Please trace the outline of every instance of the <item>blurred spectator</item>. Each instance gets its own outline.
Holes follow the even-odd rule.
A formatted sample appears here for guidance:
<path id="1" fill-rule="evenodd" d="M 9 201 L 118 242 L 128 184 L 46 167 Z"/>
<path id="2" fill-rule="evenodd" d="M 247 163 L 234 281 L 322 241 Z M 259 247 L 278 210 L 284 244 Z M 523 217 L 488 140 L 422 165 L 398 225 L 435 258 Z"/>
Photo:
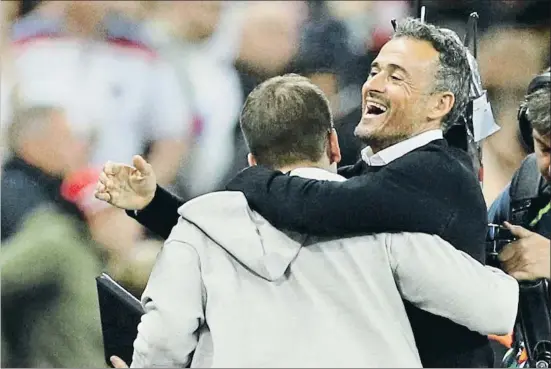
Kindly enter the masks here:
<path id="1" fill-rule="evenodd" d="M 526 87 L 533 77 L 549 63 L 549 34 L 530 29 L 510 28 L 492 28 L 480 39 L 479 64 L 483 83 L 488 92 L 496 121 L 501 126 L 501 130 L 484 141 L 483 150 L 483 156 L 485 172 L 484 187 L 484 194 L 489 205 L 506 186 L 524 158 L 528 153 L 519 140 L 519 131 L 517 119 L 517 112 L 519 104 L 523 99 Z"/>
<path id="2" fill-rule="evenodd" d="M 185 151 L 186 141 L 192 120 L 187 101 L 175 79 L 174 71 L 145 45 L 140 25 L 121 15 L 121 6 L 134 17 L 140 14 L 139 1 L 124 6 L 121 2 L 93 1 L 72 1 L 68 2 L 46 2 L 14 25 L 14 38 L 17 45 L 15 54 L 20 95 L 24 104 L 49 102 L 66 108 L 72 124 L 80 130 L 92 130 L 97 137 L 92 153 L 92 163 L 104 163 L 107 159 L 129 161 L 134 154 L 143 152 L 149 146 L 149 160 L 160 176 L 159 181 L 166 184 L 172 182 Z"/>
<path id="3" fill-rule="evenodd" d="M 271 77 L 284 73 L 298 52 L 301 32 L 301 28 L 308 15 L 308 9 L 306 1 L 248 1 L 239 3 L 243 6 L 240 10 L 241 30 L 237 58 L 235 65 L 239 75 L 243 91 L 242 96 L 247 96 L 258 84 Z M 233 164 L 224 181 L 228 180 L 238 171 L 248 166 L 247 159 L 248 149 L 238 125 L 234 131 L 235 152 Z"/>
<path id="4" fill-rule="evenodd" d="M 300 28 L 307 15 L 307 9 L 305 1 L 295 1 L 291 2 L 277 1 L 264 2 L 260 1 L 245 2 L 243 18 L 243 31 L 239 54 L 239 61 L 248 72 L 265 79 L 282 73 L 298 51 L 298 45 Z"/>
<path id="5" fill-rule="evenodd" d="M 2 334 L 6 344 L 7 352 L 2 352 L 3 359 L 8 367 L 104 367 L 102 338 L 97 297 L 95 291 L 94 277 L 101 272 L 100 258 L 94 245 L 85 242 L 77 223 L 70 217 L 55 210 L 39 208 L 24 222 L 20 232 L 9 240 L 1 250 L 2 308 Z"/>
<path id="6" fill-rule="evenodd" d="M 64 181 L 58 191 L 65 201 L 75 205 L 80 216 L 76 217 L 49 206 L 40 206 L 23 223 L 20 231 L 10 239 L 2 250 L 1 266 L 2 290 L 3 339 L 6 343 L 6 363 L 11 367 L 105 367 L 99 310 L 94 279 L 104 268 L 104 263 L 124 245 L 132 242 L 131 235 L 119 231 L 120 222 L 127 216 L 117 217 L 121 212 L 94 198 L 92 194 L 100 172 L 91 168 L 72 173 Z"/>
<path id="7" fill-rule="evenodd" d="M 7 138 L 12 156 L 4 165 L 2 169 L 1 188 L 1 238 L 3 242 L 15 233 L 26 216 L 45 203 L 54 203 L 68 212 L 74 214 L 75 210 L 73 206 L 62 200 L 59 195 L 59 188 L 62 178 L 68 173 L 85 164 L 87 160 L 87 151 L 86 142 L 78 138 L 71 129 L 65 112 L 58 108 L 50 106 L 35 106 L 16 112 L 13 122 L 9 127 Z"/>
<path id="8" fill-rule="evenodd" d="M 462 40 L 465 37 L 467 24 L 469 15 L 473 12 L 477 12 L 479 17 L 477 25 L 479 32 L 484 32 L 490 25 L 492 21 L 492 3 L 497 3 L 500 1 L 492 0 L 466 0 L 454 1 L 424 0 L 420 3 L 426 8 L 426 18 L 427 22 L 433 23 L 441 27 L 449 28 L 457 33 Z M 415 17 L 418 10 L 412 8 Z"/>
<path id="9" fill-rule="evenodd" d="M 551 8 L 548 0 L 490 0 L 491 19 L 493 24 L 512 25 L 519 28 L 529 27 L 535 29 L 549 30 L 549 22 L 551 19 Z"/>
<path id="10" fill-rule="evenodd" d="M 212 1 L 199 2 L 193 1 L 176 2 L 170 1 L 163 1 L 156 4 L 149 28 L 152 37 L 155 41 L 160 54 L 170 62 L 176 70 L 179 82 L 188 97 L 195 116 L 193 131 L 193 140 L 188 157 L 183 162 L 176 185 L 176 192 L 186 198 L 194 197 L 218 189 L 223 185 L 222 180 L 229 170 L 233 160 L 234 150 L 234 135 L 243 98 L 240 80 L 233 64 L 237 55 L 239 36 L 238 14 L 240 6 L 230 2 Z"/>
<path id="11" fill-rule="evenodd" d="M 361 101 L 357 97 L 351 98 L 346 92 L 349 88 L 343 80 L 343 72 L 353 57 L 347 42 L 347 31 L 342 22 L 328 15 L 323 4 L 316 4 L 315 8 L 311 6 L 309 20 L 304 24 L 298 53 L 290 67 L 290 71 L 307 77 L 324 92 L 330 103 L 335 125 L 338 135 L 342 158 L 339 166 L 354 164 L 359 158 L 359 152 L 363 146 L 358 138 L 354 134 L 354 130 L 361 117 Z"/>
<path id="12" fill-rule="evenodd" d="M 361 88 L 370 69 L 370 64 L 380 49 L 390 38 L 393 32 L 391 21 L 392 18 L 399 19 L 404 18 L 409 15 L 410 10 L 410 6 L 407 1 L 399 0 L 401 1 L 327 1 L 329 13 L 336 18 L 343 21 L 348 31 L 348 40 L 349 46 L 356 57 L 355 61 L 346 66 L 345 75 L 347 83 L 355 83 Z M 359 96 L 357 92 L 354 96 Z"/>
<path id="13" fill-rule="evenodd" d="M 0 82 L 0 155 L 1 153 L 0 162 L 3 162 L 6 155 L 6 147 L 4 127 L 11 114 L 12 108 L 11 104 L 14 100 L 10 95 L 15 92 L 14 85 L 14 80 L 13 65 L 11 47 L 9 37 L 9 30 L 17 14 L 17 2 L 13 1 L 2 1 L 0 4 L 0 74 L 1 72 Z"/>

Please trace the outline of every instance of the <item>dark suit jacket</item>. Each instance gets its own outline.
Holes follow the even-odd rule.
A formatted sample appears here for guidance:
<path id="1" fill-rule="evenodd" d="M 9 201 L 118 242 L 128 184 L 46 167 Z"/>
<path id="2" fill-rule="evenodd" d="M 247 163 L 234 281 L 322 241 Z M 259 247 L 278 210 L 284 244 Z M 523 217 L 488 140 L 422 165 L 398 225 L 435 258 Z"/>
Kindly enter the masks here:
<path id="1" fill-rule="evenodd" d="M 450 148 L 444 140 L 437 140 L 407 154 L 383 167 L 369 167 L 361 161 L 352 167 L 345 167 L 339 172 L 350 179 L 344 182 L 319 181 L 289 176 L 261 166 L 251 167 L 241 172 L 228 184 L 227 189 L 244 192 L 251 207 L 260 213 L 277 228 L 286 229 L 318 235 L 342 236 L 370 232 L 420 232 L 438 235 L 459 249 L 469 254 L 481 262 L 485 262 L 486 207 L 478 180 L 473 171 L 470 159 L 464 152 Z M 487 338 L 445 319 L 420 310 L 406 303 L 408 312 L 424 367 L 489 367 L 494 363 Z M 158 189 L 155 200 L 140 214 L 142 223 L 166 237 L 178 218 L 177 209 L 182 203 L 162 189 Z"/>

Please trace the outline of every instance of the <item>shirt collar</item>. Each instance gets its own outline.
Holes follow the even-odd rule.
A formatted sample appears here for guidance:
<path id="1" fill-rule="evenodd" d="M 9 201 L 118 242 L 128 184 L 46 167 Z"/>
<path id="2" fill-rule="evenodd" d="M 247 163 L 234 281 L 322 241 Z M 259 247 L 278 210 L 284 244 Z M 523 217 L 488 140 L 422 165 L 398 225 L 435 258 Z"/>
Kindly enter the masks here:
<path id="1" fill-rule="evenodd" d="M 439 139 L 443 139 L 443 134 L 442 130 L 437 129 L 435 130 L 431 130 L 417 135 L 382 150 L 375 154 L 369 146 L 362 150 L 361 154 L 363 161 L 367 163 L 370 166 L 384 166 L 410 152 L 431 142 Z"/>

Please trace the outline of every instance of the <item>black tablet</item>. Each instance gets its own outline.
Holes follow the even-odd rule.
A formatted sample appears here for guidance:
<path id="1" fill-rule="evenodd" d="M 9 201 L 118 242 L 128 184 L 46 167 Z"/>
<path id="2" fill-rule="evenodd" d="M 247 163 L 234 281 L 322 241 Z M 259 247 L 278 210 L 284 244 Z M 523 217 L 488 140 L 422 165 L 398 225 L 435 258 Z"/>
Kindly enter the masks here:
<path id="1" fill-rule="evenodd" d="M 139 300 L 112 279 L 109 275 L 103 273 L 96 278 L 103 338 L 105 359 L 108 364 L 111 365 L 109 358 L 113 355 L 119 356 L 122 359 L 129 365 L 131 364 L 133 352 L 133 343 L 136 338 L 138 325 L 144 312 Z"/>

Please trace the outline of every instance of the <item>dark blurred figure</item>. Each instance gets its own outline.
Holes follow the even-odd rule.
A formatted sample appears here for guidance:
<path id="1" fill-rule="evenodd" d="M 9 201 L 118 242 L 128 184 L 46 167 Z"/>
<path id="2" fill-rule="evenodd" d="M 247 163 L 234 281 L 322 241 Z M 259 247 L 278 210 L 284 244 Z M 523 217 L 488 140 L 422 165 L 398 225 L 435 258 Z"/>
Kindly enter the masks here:
<path id="1" fill-rule="evenodd" d="M 549 0 L 494 0 L 490 1 L 491 19 L 491 23 L 500 23 L 504 25 L 513 25 L 520 28 L 529 27 L 529 28 L 546 29 L 548 30 L 551 19 L 551 8 Z"/>
<path id="2" fill-rule="evenodd" d="M 290 72 L 297 73 L 307 77 L 323 91 L 329 100 L 338 134 L 342 158 L 338 166 L 343 166 L 355 164 L 359 158 L 359 153 L 363 146 L 361 142 L 354 134 L 354 130 L 361 118 L 361 102 L 357 97 L 357 93 L 353 99 L 348 92 L 351 88 L 345 76 L 348 67 L 355 61 L 355 57 L 348 46 L 348 31 L 342 22 L 329 15 L 324 2 L 313 0 L 310 4 L 310 16 L 307 22 L 303 25 L 299 51 L 295 59 L 289 68 Z"/>
<path id="3" fill-rule="evenodd" d="M 18 3 L 18 17 L 23 17 L 27 15 L 33 11 L 39 4 L 43 2 L 43 0 L 19 0 Z"/>
<path id="4" fill-rule="evenodd" d="M 87 151 L 86 142 L 76 136 L 71 129 L 64 111 L 55 107 L 35 106 L 16 112 L 15 118 L 8 129 L 8 143 L 12 157 L 4 165 L 2 169 L 1 190 L 1 235 L 2 243 L 16 232 L 24 218 L 38 207 L 46 203 L 53 203 L 65 212 L 77 214 L 76 207 L 61 198 L 59 192 L 62 179 L 69 172 L 84 165 L 87 159 Z"/>
<path id="5" fill-rule="evenodd" d="M 242 88 L 242 96 L 246 97 L 258 84 L 271 77 L 285 73 L 297 54 L 302 25 L 308 14 L 308 8 L 306 2 L 302 1 L 285 2 L 281 1 L 267 2 L 243 2 L 243 20 L 239 54 L 235 63 Z M 248 166 L 246 159 L 248 149 L 238 124 L 234 129 L 235 144 L 235 152 L 233 165 L 229 170 L 224 183 L 228 180 L 238 171 Z"/>
<path id="6" fill-rule="evenodd" d="M 491 17 L 492 14 L 491 3 L 496 3 L 499 1 L 491 0 L 473 0 L 451 1 L 425 0 L 420 3 L 426 7 L 426 21 L 436 25 L 454 30 L 462 39 L 465 36 L 467 23 L 469 15 L 473 12 L 477 12 L 479 18 L 477 26 L 479 31 L 483 32 L 489 27 L 492 22 Z M 415 6 L 418 1 L 411 1 L 412 6 L 411 11 L 414 16 L 418 16 Z"/>
<path id="7" fill-rule="evenodd" d="M 1 252 L 0 266 L 2 283 L 2 339 L 3 343 L 2 364 L 9 367 L 63 368 L 105 367 L 99 310 L 94 278 L 104 270 L 106 261 L 124 244 L 125 233 L 117 231 L 121 220 L 116 218 L 122 212 L 95 199 L 92 194 L 100 172 L 93 168 L 85 168 L 66 176 L 57 192 L 63 200 L 73 204 L 79 213 L 77 217 L 62 211 L 52 204 L 43 204 L 26 217 L 17 233 L 9 239 Z"/>

